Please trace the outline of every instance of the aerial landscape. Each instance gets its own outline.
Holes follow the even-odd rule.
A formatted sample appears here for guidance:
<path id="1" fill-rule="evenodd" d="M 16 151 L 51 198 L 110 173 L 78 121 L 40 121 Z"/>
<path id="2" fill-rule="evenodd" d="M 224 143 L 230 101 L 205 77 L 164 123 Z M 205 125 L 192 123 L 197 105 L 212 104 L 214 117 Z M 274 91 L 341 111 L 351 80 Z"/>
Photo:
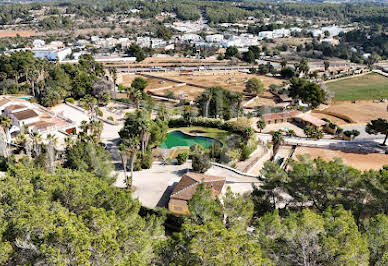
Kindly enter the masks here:
<path id="1" fill-rule="evenodd" d="M 0 4 L 0 265 L 340 265 L 388 265 L 388 0 L 95 0 L 2 0 Z"/>

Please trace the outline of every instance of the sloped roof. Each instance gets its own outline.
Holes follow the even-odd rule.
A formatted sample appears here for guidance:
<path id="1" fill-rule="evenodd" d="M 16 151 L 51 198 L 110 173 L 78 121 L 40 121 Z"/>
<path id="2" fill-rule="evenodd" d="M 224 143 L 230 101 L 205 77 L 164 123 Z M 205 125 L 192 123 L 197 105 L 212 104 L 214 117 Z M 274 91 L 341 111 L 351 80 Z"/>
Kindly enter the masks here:
<path id="1" fill-rule="evenodd" d="M 301 112 L 296 110 L 295 110 L 288 112 L 274 113 L 270 113 L 262 115 L 262 119 L 266 120 L 283 119 L 293 118 L 298 115 L 302 113 Z"/>
<path id="2" fill-rule="evenodd" d="M 12 111 L 25 108 L 27 107 L 24 105 L 17 104 L 13 104 L 8 106 L 4 109 L 8 111 Z"/>
<path id="3" fill-rule="evenodd" d="M 204 183 L 209 186 L 212 190 L 213 196 L 218 196 L 221 192 L 222 189 L 225 182 L 225 177 L 221 177 L 201 174 L 191 172 L 184 175 L 174 189 L 170 197 L 171 199 L 186 200 L 190 200 L 195 192 L 197 187 L 200 183 Z"/>
<path id="4" fill-rule="evenodd" d="M 37 112 L 31 109 L 29 109 L 22 111 L 13 113 L 13 115 L 16 119 L 20 121 L 35 117 L 37 117 L 40 115 Z"/>
<path id="5" fill-rule="evenodd" d="M 313 125 L 317 127 L 323 126 L 328 123 L 318 118 L 307 113 L 301 113 L 296 116 L 296 117 Z"/>

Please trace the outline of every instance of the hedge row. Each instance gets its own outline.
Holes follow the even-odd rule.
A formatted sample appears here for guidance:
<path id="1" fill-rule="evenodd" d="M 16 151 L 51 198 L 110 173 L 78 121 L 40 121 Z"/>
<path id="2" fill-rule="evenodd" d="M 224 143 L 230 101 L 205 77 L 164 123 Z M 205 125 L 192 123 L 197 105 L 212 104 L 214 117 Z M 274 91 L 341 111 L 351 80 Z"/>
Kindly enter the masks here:
<path id="1" fill-rule="evenodd" d="M 205 127 L 216 128 L 230 132 L 234 133 L 248 139 L 253 135 L 254 131 L 250 126 L 244 126 L 234 121 L 229 121 L 225 122 L 219 119 L 207 118 L 200 117 L 198 118 L 194 118 L 190 121 L 186 120 L 182 118 L 174 119 L 169 119 L 169 128 L 196 126 Z"/>

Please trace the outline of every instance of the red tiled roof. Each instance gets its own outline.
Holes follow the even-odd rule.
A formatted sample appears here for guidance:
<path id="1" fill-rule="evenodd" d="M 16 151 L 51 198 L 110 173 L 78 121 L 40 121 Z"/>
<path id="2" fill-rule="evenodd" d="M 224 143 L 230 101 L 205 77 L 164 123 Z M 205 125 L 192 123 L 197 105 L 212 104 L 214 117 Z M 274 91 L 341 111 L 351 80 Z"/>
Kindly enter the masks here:
<path id="1" fill-rule="evenodd" d="M 319 127 L 324 125 L 328 123 L 324 121 L 307 113 L 301 113 L 296 116 L 296 118 L 298 118 L 315 126 Z"/>
<path id="2" fill-rule="evenodd" d="M 13 114 L 13 115 L 16 119 L 20 121 L 23 120 L 35 117 L 38 117 L 39 115 L 38 113 L 31 109 L 28 109 L 26 110 L 14 113 Z"/>
<path id="3" fill-rule="evenodd" d="M 172 199 L 182 200 L 186 200 L 186 201 L 190 200 L 195 192 L 197 187 L 200 183 L 204 183 L 212 189 L 213 195 L 215 197 L 220 194 L 222 189 L 225 182 L 225 177 L 219 177 L 215 176 L 200 174 L 191 172 L 184 175 L 179 182 L 173 191 L 170 197 Z"/>
<path id="4" fill-rule="evenodd" d="M 302 113 L 301 112 L 296 110 L 294 110 L 289 112 L 275 113 L 270 113 L 262 115 L 262 119 L 267 120 L 284 119 L 293 118 L 298 115 Z"/>
<path id="5" fill-rule="evenodd" d="M 14 105 L 10 105 L 5 108 L 5 110 L 10 111 L 12 111 L 25 108 L 27 107 L 25 105 L 13 104 Z"/>

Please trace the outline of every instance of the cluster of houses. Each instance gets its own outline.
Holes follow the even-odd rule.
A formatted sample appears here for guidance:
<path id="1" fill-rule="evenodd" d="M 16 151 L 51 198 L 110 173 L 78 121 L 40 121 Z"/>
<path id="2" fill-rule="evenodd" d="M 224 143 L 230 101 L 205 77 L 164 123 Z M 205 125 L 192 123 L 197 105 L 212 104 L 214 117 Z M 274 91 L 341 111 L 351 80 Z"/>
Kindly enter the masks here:
<path id="1" fill-rule="evenodd" d="M 70 133 L 75 129 L 75 124 L 70 119 L 66 118 L 59 114 L 56 114 L 37 104 L 31 102 L 27 99 L 10 96 L 4 96 L 0 98 L 0 116 L 8 116 L 11 120 L 11 126 L 9 132 L 11 136 L 16 135 L 21 132 L 36 132 L 42 134 L 54 133 L 60 131 Z"/>
<path id="2" fill-rule="evenodd" d="M 129 47 L 133 42 L 143 48 L 147 48 L 169 50 L 173 50 L 179 44 L 188 43 L 197 47 L 221 47 L 225 48 L 233 46 L 243 49 L 252 46 L 259 45 L 261 40 L 265 39 L 286 38 L 291 36 L 293 32 L 299 32 L 303 30 L 297 27 L 276 29 L 271 31 L 262 31 L 257 34 L 241 33 L 237 33 L 226 31 L 221 34 L 219 33 L 202 36 L 196 33 L 205 30 L 212 30 L 204 23 L 198 22 L 194 23 L 190 23 L 174 22 L 176 23 L 164 25 L 182 33 L 174 35 L 168 40 L 148 36 L 112 38 L 114 37 L 103 38 L 98 36 L 93 36 L 88 39 L 80 39 L 72 43 L 66 45 L 62 42 L 54 41 L 47 44 L 42 40 L 34 40 L 32 47 L 22 48 L 25 50 L 31 50 L 37 58 L 45 58 L 52 61 L 77 60 L 85 48 L 90 47 L 106 49 L 111 49 L 118 46 L 122 48 Z M 332 38 L 347 30 L 343 28 L 333 25 L 331 26 L 319 28 L 314 26 L 306 31 L 316 37 L 321 36 L 321 41 L 329 43 L 334 45 L 338 44 L 338 40 Z"/>

